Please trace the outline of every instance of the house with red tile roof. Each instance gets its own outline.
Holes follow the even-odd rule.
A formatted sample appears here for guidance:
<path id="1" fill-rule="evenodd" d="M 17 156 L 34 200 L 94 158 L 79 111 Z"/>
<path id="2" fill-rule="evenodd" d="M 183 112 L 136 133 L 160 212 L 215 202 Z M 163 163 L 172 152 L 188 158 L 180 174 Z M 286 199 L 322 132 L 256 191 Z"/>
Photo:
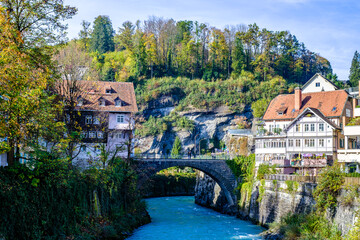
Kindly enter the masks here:
<path id="1" fill-rule="evenodd" d="M 132 138 L 135 126 L 134 115 L 138 110 L 136 100 L 133 84 L 128 82 L 116 82 L 94 81 L 76 80 L 76 83 L 64 80 L 59 88 L 62 95 L 69 98 L 71 94 L 66 94 L 76 91 L 77 95 L 71 95 L 75 102 L 74 109 L 76 117 L 76 121 L 79 125 L 81 129 L 81 143 L 78 144 L 76 151 L 78 154 L 73 161 L 74 164 L 86 166 L 89 161 L 96 161 L 100 153 L 105 150 L 111 156 L 115 154 L 120 157 L 127 158 L 130 151 Z"/>
<path id="2" fill-rule="evenodd" d="M 263 163 L 272 165 L 276 164 L 281 167 L 282 173 L 290 173 L 299 172 L 305 174 L 316 175 L 319 169 L 333 162 L 337 157 L 337 153 L 338 149 L 344 148 L 345 142 L 343 132 L 344 127 L 354 115 L 354 110 L 357 102 L 344 90 L 323 91 L 303 93 L 300 88 L 296 88 L 294 94 L 283 94 L 276 97 L 270 102 L 262 119 L 262 124 L 255 139 L 255 144 L 256 164 L 259 165 Z"/>

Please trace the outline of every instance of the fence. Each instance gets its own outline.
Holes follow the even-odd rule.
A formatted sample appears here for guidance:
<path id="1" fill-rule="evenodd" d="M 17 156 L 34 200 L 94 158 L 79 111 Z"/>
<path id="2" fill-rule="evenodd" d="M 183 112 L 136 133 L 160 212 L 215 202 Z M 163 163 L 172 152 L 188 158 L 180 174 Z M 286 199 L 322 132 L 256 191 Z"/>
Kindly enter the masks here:
<path id="1" fill-rule="evenodd" d="M 172 159 L 187 160 L 185 159 L 192 160 L 229 160 L 230 158 L 231 157 L 227 154 L 221 154 L 201 155 L 195 155 L 197 156 L 190 155 L 192 156 L 186 155 L 179 155 L 175 156 L 168 154 L 170 155 L 157 154 L 153 153 L 149 153 L 147 154 L 136 154 L 135 153 L 134 158 L 139 160 L 144 159 L 156 159 L 161 160 Z"/>
<path id="2" fill-rule="evenodd" d="M 279 174 L 275 174 L 273 175 L 265 175 L 264 179 L 265 178 L 266 180 L 270 180 L 287 181 L 288 180 L 300 182 L 304 182 L 317 183 L 318 179 L 318 177 L 316 176 L 303 176 L 293 175 Z M 360 177 L 345 177 L 344 180 L 344 185 L 360 185 Z"/>

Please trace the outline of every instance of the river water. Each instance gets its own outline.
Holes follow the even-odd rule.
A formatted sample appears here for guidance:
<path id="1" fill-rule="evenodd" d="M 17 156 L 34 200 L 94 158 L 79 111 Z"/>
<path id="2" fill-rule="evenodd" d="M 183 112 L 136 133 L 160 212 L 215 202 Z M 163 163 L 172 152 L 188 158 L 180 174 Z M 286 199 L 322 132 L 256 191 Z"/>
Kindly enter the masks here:
<path id="1" fill-rule="evenodd" d="M 221 214 L 210 209 L 199 206 L 194 203 L 194 197 L 183 196 L 181 197 L 166 197 L 146 199 L 148 211 L 152 219 L 152 222 L 137 229 L 134 233 L 128 240 L 194 240 L 212 240 L 241 239 L 262 239 L 257 235 L 264 230 L 262 227 L 255 225 L 250 222 L 241 220 L 231 216 Z"/>

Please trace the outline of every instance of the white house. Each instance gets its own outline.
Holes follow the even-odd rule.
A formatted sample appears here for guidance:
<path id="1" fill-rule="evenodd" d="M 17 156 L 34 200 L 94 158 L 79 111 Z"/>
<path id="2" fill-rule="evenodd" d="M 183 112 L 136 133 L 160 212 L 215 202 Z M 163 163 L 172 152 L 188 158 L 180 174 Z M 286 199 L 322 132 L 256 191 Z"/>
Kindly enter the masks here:
<path id="1" fill-rule="evenodd" d="M 338 87 L 329 80 L 325 78 L 325 77 L 318 73 L 317 73 L 302 86 L 302 92 L 304 93 L 308 93 L 326 91 L 333 91 L 338 90 Z"/>
<path id="2" fill-rule="evenodd" d="M 94 161 L 98 159 L 101 151 L 101 146 L 105 147 L 105 149 L 111 156 L 115 154 L 120 157 L 128 158 L 128 147 L 131 147 L 135 128 L 134 114 L 138 111 L 133 84 L 126 82 L 85 81 L 81 81 L 81 95 L 77 99 L 77 104 L 76 109 L 79 113 L 78 121 L 82 130 L 82 141 L 77 147 L 78 154 L 73 163 L 79 165 L 87 165 L 89 161 Z"/>
<path id="3" fill-rule="evenodd" d="M 336 159 L 337 147 L 341 147 L 344 141 L 341 131 L 353 115 L 354 102 L 345 90 L 323 91 L 304 93 L 300 88 L 296 88 L 294 94 L 279 95 L 270 102 L 262 119 L 263 123 L 255 139 L 255 143 L 256 165 L 263 163 L 274 164 L 281 166 L 284 173 L 291 173 L 295 171 L 306 171 L 310 174 L 316 174 L 319 167 L 322 167 Z"/>

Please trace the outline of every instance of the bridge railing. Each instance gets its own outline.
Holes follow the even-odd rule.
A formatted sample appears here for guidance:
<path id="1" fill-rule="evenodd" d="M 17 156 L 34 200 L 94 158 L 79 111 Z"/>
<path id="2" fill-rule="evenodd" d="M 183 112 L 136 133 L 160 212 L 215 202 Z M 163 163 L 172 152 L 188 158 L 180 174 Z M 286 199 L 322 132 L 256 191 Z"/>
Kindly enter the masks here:
<path id="1" fill-rule="evenodd" d="M 136 154 L 134 155 L 134 159 L 172 159 L 191 160 L 228 160 L 230 159 L 230 155 L 224 154 L 201 155 L 192 156 L 194 155 L 192 155 L 190 156 L 186 154 L 187 155 L 176 155 L 176 156 L 169 154 L 161 154 L 149 153 L 147 154 Z"/>

